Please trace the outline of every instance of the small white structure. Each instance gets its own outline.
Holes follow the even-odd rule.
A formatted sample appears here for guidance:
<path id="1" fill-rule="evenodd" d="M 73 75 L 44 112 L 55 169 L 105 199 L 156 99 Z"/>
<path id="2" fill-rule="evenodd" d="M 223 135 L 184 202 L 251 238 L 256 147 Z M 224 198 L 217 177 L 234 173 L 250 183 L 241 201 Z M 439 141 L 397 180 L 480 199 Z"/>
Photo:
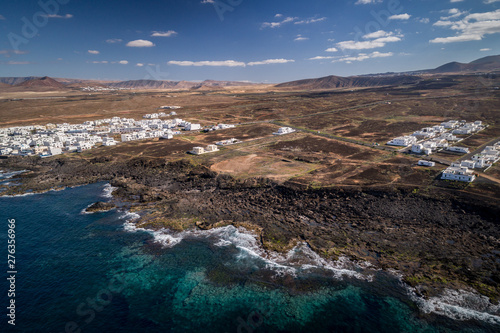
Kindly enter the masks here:
<path id="1" fill-rule="evenodd" d="M 417 165 L 422 166 L 426 166 L 433 167 L 435 166 L 435 162 L 424 160 L 419 160 Z"/>
<path id="2" fill-rule="evenodd" d="M 205 150 L 206 153 L 218 151 L 219 150 L 217 146 L 215 145 L 208 145 L 206 149 Z"/>
<path id="3" fill-rule="evenodd" d="M 470 160 L 464 160 L 462 161 L 461 161 L 460 165 L 461 167 L 472 168 L 470 169 L 474 168 L 476 163 L 474 161 Z"/>
<path id="4" fill-rule="evenodd" d="M 461 153 L 469 153 L 469 148 L 463 147 L 448 147 L 447 150 L 452 152 Z"/>
<path id="5" fill-rule="evenodd" d="M 235 138 L 231 138 L 231 139 L 221 141 L 214 143 L 217 145 L 221 146 L 230 145 L 238 143 L 242 142 L 241 141 Z"/>
<path id="6" fill-rule="evenodd" d="M 451 166 L 444 170 L 440 179 L 453 180 L 465 182 L 471 182 L 475 180 L 475 176 L 472 170 L 470 170 L 466 167 L 457 167 Z"/>
<path id="7" fill-rule="evenodd" d="M 171 132 L 166 132 L 160 137 L 163 139 L 173 139 L 173 133 Z"/>
<path id="8" fill-rule="evenodd" d="M 202 147 L 195 147 L 190 151 L 188 152 L 195 155 L 205 154 L 203 153 L 205 153 L 205 149 Z"/>
<path id="9" fill-rule="evenodd" d="M 61 148 L 51 147 L 50 146 L 49 151 L 50 155 L 57 155 L 62 154 L 62 150 Z"/>
<path id="10" fill-rule="evenodd" d="M 296 131 L 292 128 L 288 127 L 282 127 L 278 129 L 278 131 L 273 133 L 273 135 L 282 135 L 289 134 L 294 132 Z"/>
<path id="11" fill-rule="evenodd" d="M 201 147 L 194 147 L 191 151 L 187 152 L 195 155 L 199 155 L 203 154 L 208 153 L 219 151 L 218 147 L 215 145 L 209 145 L 205 148 Z"/>
<path id="12" fill-rule="evenodd" d="M 201 129 L 201 125 L 199 124 L 195 124 L 189 123 L 185 126 L 185 130 L 188 131 L 192 131 L 199 130 Z"/>
<path id="13" fill-rule="evenodd" d="M 406 147 L 413 144 L 417 143 L 417 138 L 414 136 L 402 136 L 393 139 L 388 142 L 387 141 L 387 145 L 399 146 L 403 146 Z"/>
<path id="14" fill-rule="evenodd" d="M 92 145 L 90 143 L 86 142 L 79 142 L 77 145 L 77 150 L 78 152 L 82 152 L 87 150 L 92 149 Z"/>

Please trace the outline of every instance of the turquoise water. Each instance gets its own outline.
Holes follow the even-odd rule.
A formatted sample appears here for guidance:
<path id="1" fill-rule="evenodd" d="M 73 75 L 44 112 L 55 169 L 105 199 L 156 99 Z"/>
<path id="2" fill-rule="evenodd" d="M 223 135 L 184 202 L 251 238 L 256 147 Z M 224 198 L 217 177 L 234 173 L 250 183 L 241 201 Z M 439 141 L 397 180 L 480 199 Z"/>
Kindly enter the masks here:
<path id="1" fill-rule="evenodd" d="M 265 254 L 257 245 L 255 238 L 243 230 L 227 227 L 205 232 L 190 232 L 170 235 L 134 230 L 126 221 L 134 216 L 117 210 L 93 214 L 81 214 L 82 210 L 91 203 L 102 199 L 104 184 L 100 183 L 56 192 L 18 197 L 0 198 L 0 216 L 3 221 L 0 240 L 3 257 L 7 256 L 7 219 L 16 219 L 16 326 L 7 324 L 8 284 L 5 277 L 0 285 L 3 310 L 1 332 L 289 332 L 498 332 L 497 309 L 481 310 L 483 305 L 471 304 L 475 309 L 453 306 L 445 312 L 454 317 L 461 316 L 468 320 L 457 320 L 425 310 L 425 304 L 413 297 L 396 276 L 349 263 L 331 263 L 323 261 L 304 245 L 283 256 Z"/>

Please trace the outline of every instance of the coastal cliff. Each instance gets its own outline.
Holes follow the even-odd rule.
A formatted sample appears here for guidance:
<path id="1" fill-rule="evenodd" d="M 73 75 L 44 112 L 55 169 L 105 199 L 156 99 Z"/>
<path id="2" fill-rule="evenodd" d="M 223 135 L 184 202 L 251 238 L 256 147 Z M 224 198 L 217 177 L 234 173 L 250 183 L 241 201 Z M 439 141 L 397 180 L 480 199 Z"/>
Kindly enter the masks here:
<path id="1" fill-rule="evenodd" d="M 440 190 L 432 192 L 401 186 L 391 186 L 308 188 L 290 181 L 280 185 L 266 178 L 236 179 L 228 175 L 214 172 L 207 165 L 195 164 L 186 160 L 171 162 L 161 159 L 136 158 L 125 161 L 117 161 L 112 158 L 79 159 L 64 157 L 50 159 L 28 158 L 11 158 L 0 161 L 0 167 L 4 169 L 25 169 L 31 171 L 21 174 L 21 185 L 8 187 L 4 194 L 18 194 L 31 190 L 35 192 L 108 180 L 116 189 L 113 193 L 115 200 L 142 216 L 137 222 L 141 227 L 153 229 L 166 228 L 177 230 L 196 228 L 206 229 L 229 224 L 246 227 L 259 234 L 263 248 L 285 252 L 299 242 L 305 242 L 322 257 L 334 259 L 344 255 L 354 260 L 371 262 L 375 267 L 399 270 L 407 283 L 415 287 L 421 295 L 432 296 L 447 288 L 476 290 L 497 303 L 500 297 L 499 206 L 496 198 L 487 199 L 460 191 Z"/>

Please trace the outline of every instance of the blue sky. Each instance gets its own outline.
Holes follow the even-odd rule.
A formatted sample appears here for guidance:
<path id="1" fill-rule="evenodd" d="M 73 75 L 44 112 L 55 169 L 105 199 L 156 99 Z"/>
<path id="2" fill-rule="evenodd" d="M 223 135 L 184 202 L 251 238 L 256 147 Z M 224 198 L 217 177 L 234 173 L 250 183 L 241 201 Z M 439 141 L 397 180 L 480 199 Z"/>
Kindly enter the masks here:
<path id="1" fill-rule="evenodd" d="M 5 0 L 0 7 L 0 76 L 44 76 L 92 79 L 124 80 L 129 79 L 190 80 L 246 80 L 256 82 L 281 82 L 298 79 L 334 75 L 340 76 L 433 68 L 451 61 L 468 62 L 487 55 L 500 54 L 500 0 L 314 0 L 302 1 L 280 0 L 149 0 L 137 1 L 115 0 L 96 1 L 89 0 Z"/>

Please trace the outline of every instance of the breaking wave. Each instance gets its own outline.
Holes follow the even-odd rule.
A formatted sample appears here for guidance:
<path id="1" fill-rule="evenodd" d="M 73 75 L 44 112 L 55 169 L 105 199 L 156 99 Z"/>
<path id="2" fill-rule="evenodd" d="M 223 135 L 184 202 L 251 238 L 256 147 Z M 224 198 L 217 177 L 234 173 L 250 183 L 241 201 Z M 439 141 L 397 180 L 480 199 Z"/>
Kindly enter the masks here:
<path id="1" fill-rule="evenodd" d="M 108 198 L 112 198 L 112 192 L 117 189 L 117 187 L 113 187 L 109 183 L 105 184 L 103 190 L 103 195 L 102 193 L 101 197 Z"/>
<path id="2" fill-rule="evenodd" d="M 422 312 L 427 313 L 433 313 L 451 318 L 455 320 L 464 321 L 473 319 L 496 325 L 500 325 L 500 303 L 496 305 L 492 304 L 488 297 L 473 292 L 462 290 L 456 290 L 446 289 L 444 293 L 440 296 L 427 299 L 417 296 L 413 288 L 409 288 L 409 297 L 418 305 Z"/>
<path id="3" fill-rule="evenodd" d="M 124 224 L 124 230 L 132 232 L 143 231 L 150 233 L 154 237 L 154 241 L 165 247 L 173 247 L 180 243 L 183 239 L 190 238 L 200 238 L 209 239 L 214 246 L 221 247 L 233 246 L 239 250 L 236 256 L 237 261 L 243 263 L 254 260 L 260 261 L 265 268 L 273 270 L 279 275 L 289 274 L 295 276 L 298 274 L 306 274 L 316 270 L 322 270 L 327 272 L 337 279 L 341 279 L 345 277 L 349 277 L 368 281 L 372 281 L 373 275 L 367 273 L 366 270 L 367 265 L 362 266 L 355 263 L 344 257 L 339 258 L 339 260 L 335 261 L 326 260 L 313 251 L 306 243 L 301 243 L 296 246 L 285 254 L 281 254 L 273 251 L 267 251 L 261 247 L 258 240 L 258 236 L 241 227 L 237 228 L 231 225 L 207 230 L 193 230 L 178 232 L 172 232 L 166 229 L 162 229 L 155 231 L 137 227 L 133 221 L 139 218 L 139 215 L 134 213 L 127 213 L 121 218 L 127 220 Z"/>

